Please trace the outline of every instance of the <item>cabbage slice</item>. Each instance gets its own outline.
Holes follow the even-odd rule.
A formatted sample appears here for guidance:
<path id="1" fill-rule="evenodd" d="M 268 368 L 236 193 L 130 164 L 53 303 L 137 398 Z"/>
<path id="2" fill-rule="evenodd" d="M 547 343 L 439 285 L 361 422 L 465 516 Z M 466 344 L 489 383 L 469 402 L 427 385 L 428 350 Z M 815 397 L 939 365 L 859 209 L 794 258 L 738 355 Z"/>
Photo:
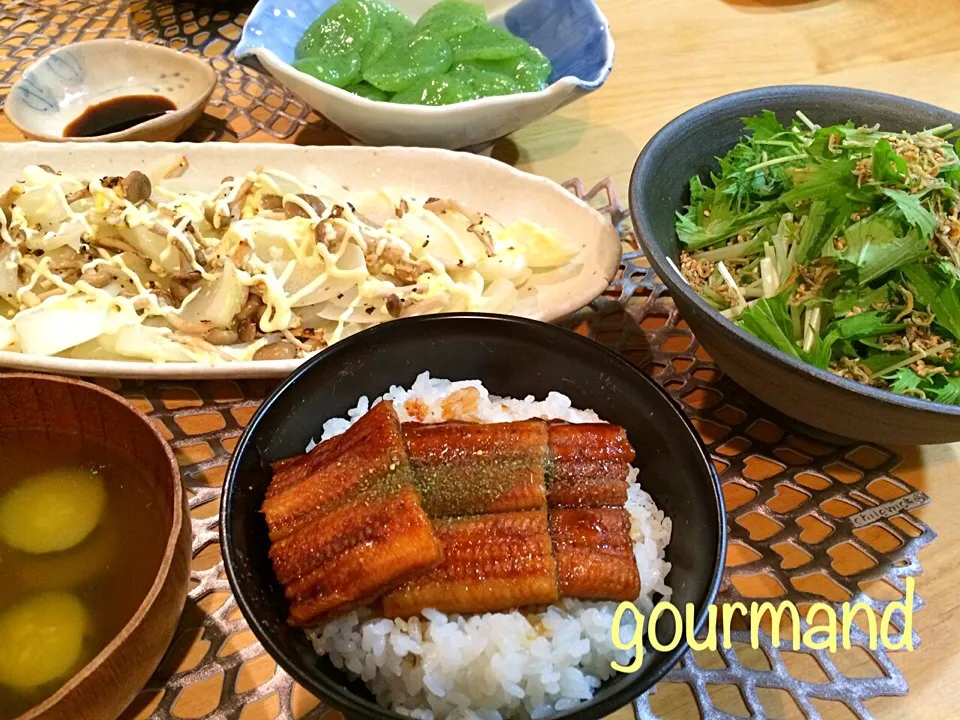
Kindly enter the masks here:
<path id="1" fill-rule="evenodd" d="M 153 232 L 143 225 L 137 225 L 131 228 L 119 225 L 117 229 L 123 240 L 159 266 L 168 274 L 174 274 L 182 271 L 180 254 L 170 240 L 163 236 Z"/>
<path id="2" fill-rule="evenodd" d="M 112 351 L 127 358 L 132 358 L 150 360 L 156 362 L 189 362 L 197 360 L 183 345 L 172 340 L 167 337 L 170 331 L 165 329 L 140 325 L 130 325 L 122 328 L 114 335 L 106 338 Z"/>
<path id="3" fill-rule="evenodd" d="M 14 300 L 16 296 L 16 292 L 19 286 L 18 271 L 18 263 L 14 260 L 17 252 L 16 248 L 6 245 L 0 244 L 0 297 L 9 300 Z"/>
<path id="4" fill-rule="evenodd" d="M 248 288 L 241 281 L 235 265 L 227 258 L 220 276 L 214 281 L 202 281 L 201 290 L 181 307 L 180 316 L 185 321 L 210 323 L 213 327 L 224 328 L 232 327 L 235 317 L 246 302 L 248 295 Z"/>
<path id="5" fill-rule="evenodd" d="M 513 283 L 506 279 L 502 278 L 497 278 L 486 289 L 483 294 L 487 304 L 484 310 L 488 312 L 499 313 L 508 312 L 516 303 L 518 296 L 518 292 Z"/>
<path id="6" fill-rule="evenodd" d="M 45 232 L 57 229 L 70 215 L 59 190 L 49 186 L 29 190 L 19 197 L 15 204 L 22 211 L 26 219 L 31 226 L 39 226 L 40 230 Z"/>
<path id="7" fill-rule="evenodd" d="M 10 349 L 11 347 L 15 345 L 18 339 L 17 333 L 13 322 L 4 318 L 0 318 L 0 350 Z"/>
<path id="8" fill-rule="evenodd" d="M 527 220 L 521 220 L 505 227 L 496 233 L 497 243 L 504 243 L 509 247 L 516 247 L 523 250 L 529 267 L 536 269 L 555 268 L 568 262 L 578 255 L 579 250 L 574 244 L 555 231 L 545 229 Z"/>
<path id="9" fill-rule="evenodd" d="M 87 232 L 87 225 L 80 219 L 75 218 L 66 221 L 56 229 L 55 233 L 49 236 L 45 234 L 35 234 L 24 244 L 29 250 L 42 250 L 48 253 L 66 247 L 75 252 L 79 252 L 84 234 Z"/>
<path id="10" fill-rule="evenodd" d="M 115 335 L 101 335 L 101 336 L 75 346 L 61 354 L 65 357 L 69 357 L 74 359 L 100 361 L 129 361 L 130 357 L 119 354 L 114 350 L 115 342 Z"/>
<path id="11" fill-rule="evenodd" d="M 53 355 L 97 337 L 104 332 L 108 321 L 109 303 L 101 299 L 75 295 L 61 298 L 52 303 L 46 303 L 19 313 L 13 322 L 23 353 L 45 356 Z"/>

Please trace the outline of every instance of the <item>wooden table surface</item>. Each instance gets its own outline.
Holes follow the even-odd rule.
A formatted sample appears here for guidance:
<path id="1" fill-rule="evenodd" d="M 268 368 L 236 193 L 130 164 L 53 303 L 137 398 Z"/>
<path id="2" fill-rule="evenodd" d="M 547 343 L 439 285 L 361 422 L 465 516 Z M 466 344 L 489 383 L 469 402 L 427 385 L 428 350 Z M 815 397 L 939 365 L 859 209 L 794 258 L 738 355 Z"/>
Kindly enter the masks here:
<path id="1" fill-rule="evenodd" d="M 599 0 L 612 28 L 617 46 L 614 71 L 603 89 L 499 143 L 493 152 L 498 159 L 559 181 L 579 175 L 587 186 L 607 176 L 613 177 L 621 199 L 625 200 L 630 171 L 641 148 L 663 124 L 694 105 L 730 91 L 782 83 L 818 83 L 847 85 L 904 95 L 960 111 L 960 0 Z M 960 604 L 960 526 L 955 517 L 960 500 L 960 446 L 956 445 L 927 448 L 893 448 L 905 458 L 897 474 L 932 497 L 933 503 L 917 512 L 940 536 L 919 554 L 924 571 L 916 587 L 927 606 L 914 617 L 922 644 L 914 653 L 899 652 L 893 657 L 910 682 L 909 696 L 869 700 L 866 705 L 877 718 L 937 720 L 960 717 L 956 687 L 960 672 L 960 624 L 951 621 Z M 667 720 L 695 718 L 689 692 L 663 684 L 652 700 L 653 709 Z M 798 708 L 764 697 L 770 717 L 802 718 Z M 852 718 L 852 714 L 837 702 L 815 702 L 824 718 Z M 297 142 L 345 142 L 341 136 L 304 130 Z M 0 114 L 0 141 L 23 139 Z M 847 666 L 846 674 L 871 674 L 872 661 L 864 655 L 862 664 Z M 244 712 L 244 720 L 273 717 L 270 713 Z M 617 713 L 618 719 L 631 717 L 628 709 Z"/>

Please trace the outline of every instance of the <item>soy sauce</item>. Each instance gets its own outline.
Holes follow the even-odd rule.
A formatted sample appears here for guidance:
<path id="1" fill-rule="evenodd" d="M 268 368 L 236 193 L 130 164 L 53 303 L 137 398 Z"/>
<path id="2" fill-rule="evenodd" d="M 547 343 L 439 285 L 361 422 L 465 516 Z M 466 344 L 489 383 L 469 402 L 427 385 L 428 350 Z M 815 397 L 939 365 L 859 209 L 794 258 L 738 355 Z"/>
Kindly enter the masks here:
<path id="1" fill-rule="evenodd" d="M 156 95 L 131 95 L 114 98 L 89 107 L 64 129 L 63 137 L 92 137 L 110 134 L 121 131 L 176 110 L 175 104 L 165 97 Z"/>

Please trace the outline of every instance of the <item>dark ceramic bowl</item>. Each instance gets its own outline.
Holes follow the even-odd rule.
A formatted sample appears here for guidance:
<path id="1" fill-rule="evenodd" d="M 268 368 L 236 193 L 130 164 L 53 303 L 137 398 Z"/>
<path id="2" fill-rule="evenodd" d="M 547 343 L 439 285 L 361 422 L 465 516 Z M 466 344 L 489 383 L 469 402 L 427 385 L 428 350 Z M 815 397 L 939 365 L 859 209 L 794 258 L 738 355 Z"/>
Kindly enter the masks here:
<path id="1" fill-rule="evenodd" d="M 903 98 L 863 90 L 818 86 L 779 86 L 736 93 L 707 102 L 671 121 L 646 145 L 633 170 L 630 191 L 632 217 L 646 257 L 671 294 L 694 334 L 726 374 L 761 400 L 785 414 L 819 430 L 841 437 L 892 444 L 935 444 L 960 440 L 960 407 L 903 396 L 847 380 L 800 361 L 764 343 L 715 311 L 689 286 L 668 260 L 678 263 L 680 249 L 675 227 L 676 215 L 689 201 L 689 180 L 697 174 L 706 181 L 719 167 L 716 158 L 725 155 L 744 133 L 741 119 L 771 109 L 784 124 L 794 119 L 797 109 L 822 126 L 849 121 L 866 125 L 880 124 L 882 129 L 914 132 L 948 123 L 960 128 L 960 115 L 937 107 Z"/>
<path id="2" fill-rule="evenodd" d="M 302 631 L 286 626 L 287 603 L 269 562 L 267 528 L 259 511 L 270 478 L 267 462 L 300 453 L 328 418 L 345 416 L 361 396 L 378 397 L 394 385 L 410 386 L 421 371 L 448 380 L 480 379 L 492 393 L 516 397 L 535 396 L 542 399 L 552 389 L 568 395 L 576 407 L 592 408 L 603 418 L 626 428 L 637 453 L 642 485 L 673 522 L 673 536 L 665 557 L 673 565 L 667 580 L 675 592 L 671 601 L 681 608 L 693 603 L 699 628 L 716 593 L 724 563 L 726 530 L 720 485 L 709 458 L 682 410 L 660 387 L 616 353 L 566 330 L 529 320 L 478 314 L 430 315 L 387 323 L 339 342 L 298 369 L 267 399 L 252 419 L 236 449 L 225 481 L 221 513 L 221 541 L 228 579 L 244 617 L 268 653 L 307 690 L 351 717 L 401 720 L 402 716 L 379 707 L 361 683 L 350 680 L 326 659 L 318 657 Z M 557 717 L 593 720 L 606 716 L 650 688 L 675 663 L 686 648 L 686 644 L 664 654 L 647 649 L 643 665 L 637 673 L 618 675 L 606 683 L 593 700 Z M 669 643 L 675 628 L 667 622 L 657 635 Z"/>

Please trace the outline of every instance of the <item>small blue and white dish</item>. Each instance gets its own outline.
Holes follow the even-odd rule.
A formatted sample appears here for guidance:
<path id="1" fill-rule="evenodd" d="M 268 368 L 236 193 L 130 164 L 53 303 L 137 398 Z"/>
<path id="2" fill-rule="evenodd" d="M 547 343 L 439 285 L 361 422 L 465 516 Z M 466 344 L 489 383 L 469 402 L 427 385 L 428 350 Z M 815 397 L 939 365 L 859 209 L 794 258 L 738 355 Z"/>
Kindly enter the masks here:
<path id="1" fill-rule="evenodd" d="M 492 24 L 506 29 L 541 50 L 552 62 L 553 70 L 548 87 L 543 91 L 485 98 L 444 106 L 407 105 L 372 101 L 323 82 L 292 67 L 295 46 L 309 25 L 337 0 L 259 0 L 246 23 L 235 54 L 239 61 L 265 71 L 358 143 L 373 145 L 396 145 L 478 150 L 602 86 L 611 71 L 614 58 L 614 45 L 607 21 L 593 0 L 515 0 L 506 5 L 500 0 L 476 0 L 486 8 Z M 391 4 L 415 21 L 437 0 L 391 0 Z"/>
<path id="2" fill-rule="evenodd" d="M 197 57 L 159 45 L 126 39 L 98 39 L 63 46 L 44 56 L 31 66 L 13 86 L 4 106 L 6 117 L 28 138 L 49 142 L 142 141 L 173 141 L 200 117 L 217 83 L 217 74 L 210 64 Z M 117 99 L 131 96 L 141 98 L 148 96 L 164 98 L 173 107 L 170 111 L 118 131 L 86 137 L 67 136 L 67 128 L 90 108 Z"/>

